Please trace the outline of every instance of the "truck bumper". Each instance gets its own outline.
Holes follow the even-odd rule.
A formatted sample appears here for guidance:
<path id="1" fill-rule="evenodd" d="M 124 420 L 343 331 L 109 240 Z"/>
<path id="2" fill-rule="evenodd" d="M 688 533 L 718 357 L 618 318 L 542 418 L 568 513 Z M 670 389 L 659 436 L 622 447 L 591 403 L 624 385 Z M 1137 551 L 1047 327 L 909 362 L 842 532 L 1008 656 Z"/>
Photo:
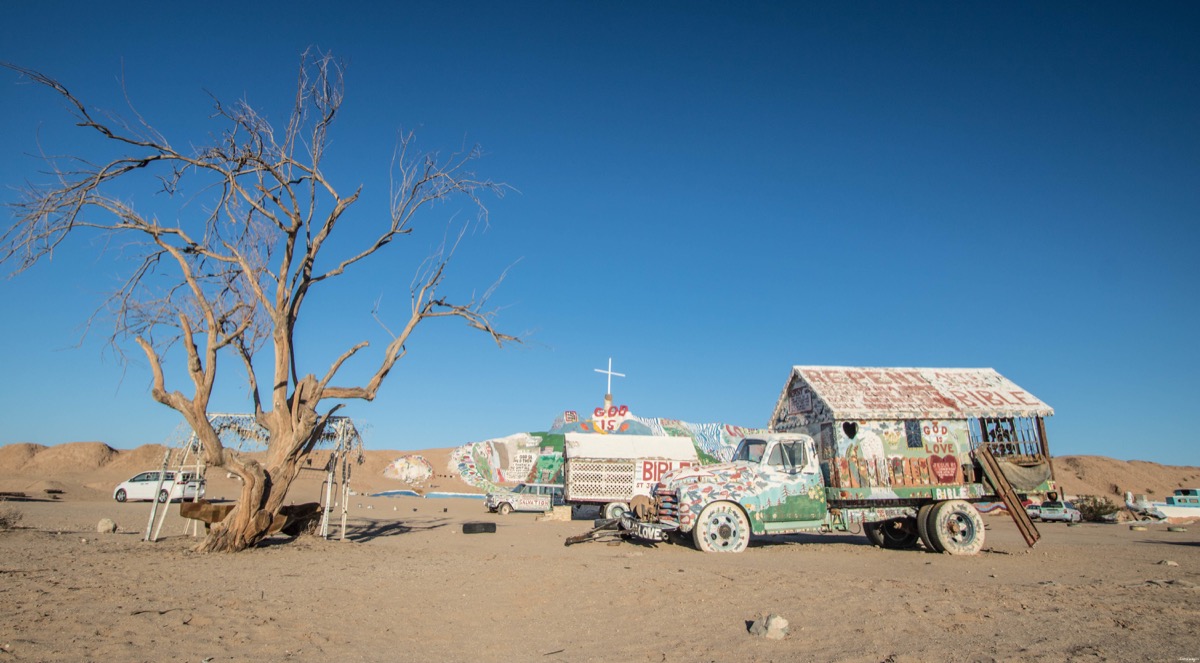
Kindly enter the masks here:
<path id="1" fill-rule="evenodd" d="M 668 532 L 674 531 L 676 528 L 672 526 L 667 526 L 660 523 L 650 523 L 637 521 L 631 514 L 622 519 L 621 527 L 628 532 L 641 539 L 657 542 L 666 540 Z"/>

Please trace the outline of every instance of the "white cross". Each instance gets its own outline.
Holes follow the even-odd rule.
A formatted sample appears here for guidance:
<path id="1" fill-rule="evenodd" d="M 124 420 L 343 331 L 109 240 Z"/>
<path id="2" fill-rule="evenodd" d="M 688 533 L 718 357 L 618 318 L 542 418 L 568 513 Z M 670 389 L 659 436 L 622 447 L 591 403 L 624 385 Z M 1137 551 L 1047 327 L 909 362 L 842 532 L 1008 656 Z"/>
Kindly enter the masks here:
<path id="1" fill-rule="evenodd" d="M 612 366 L 611 356 L 608 360 L 608 370 L 600 369 L 593 369 L 597 372 L 607 374 L 608 378 L 606 395 L 611 395 L 611 379 L 613 376 L 626 377 L 625 374 L 620 373 L 616 373 L 611 370 Z"/>

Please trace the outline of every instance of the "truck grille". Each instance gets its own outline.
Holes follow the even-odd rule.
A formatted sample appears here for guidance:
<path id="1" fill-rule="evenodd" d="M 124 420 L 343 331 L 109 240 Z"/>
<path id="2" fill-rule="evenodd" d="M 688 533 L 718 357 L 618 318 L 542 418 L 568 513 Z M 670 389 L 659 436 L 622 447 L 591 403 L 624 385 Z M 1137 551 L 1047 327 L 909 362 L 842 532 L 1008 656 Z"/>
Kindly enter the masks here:
<path id="1" fill-rule="evenodd" d="M 678 497 L 675 491 L 671 490 L 663 483 L 658 483 L 655 488 L 655 498 L 658 520 L 662 525 L 679 526 L 679 511 Z"/>

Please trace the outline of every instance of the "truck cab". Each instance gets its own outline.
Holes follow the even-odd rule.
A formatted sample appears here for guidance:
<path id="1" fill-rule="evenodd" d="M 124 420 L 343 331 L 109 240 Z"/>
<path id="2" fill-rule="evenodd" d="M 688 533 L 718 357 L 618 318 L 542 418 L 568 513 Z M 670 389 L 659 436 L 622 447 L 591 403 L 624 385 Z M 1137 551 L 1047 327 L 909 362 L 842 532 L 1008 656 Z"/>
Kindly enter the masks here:
<path id="1" fill-rule="evenodd" d="M 771 434 L 743 438 L 736 448 L 730 462 L 683 469 L 667 475 L 657 487 L 652 522 L 627 522 L 626 526 L 644 538 L 663 540 L 668 532 L 690 533 L 697 548 L 707 552 L 739 552 L 747 546 L 751 535 L 819 530 L 827 527 L 827 508 L 824 484 L 813 438 L 804 434 Z"/>

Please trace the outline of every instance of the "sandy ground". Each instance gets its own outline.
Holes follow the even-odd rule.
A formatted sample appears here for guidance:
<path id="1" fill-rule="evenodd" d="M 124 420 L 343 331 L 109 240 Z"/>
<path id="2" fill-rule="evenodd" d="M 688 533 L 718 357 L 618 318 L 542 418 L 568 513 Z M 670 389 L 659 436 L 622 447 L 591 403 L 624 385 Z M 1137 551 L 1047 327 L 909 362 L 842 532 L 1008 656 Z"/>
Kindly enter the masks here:
<path id="1" fill-rule="evenodd" d="M 260 548 L 233 555 L 203 555 L 172 504 L 157 543 L 141 541 L 152 505 L 111 501 L 114 483 L 161 461 L 160 448 L 110 454 L 103 445 L 26 448 L 0 446 L 0 491 L 26 491 L 30 501 L 0 503 L 0 510 L 20 513 L 19 527 L 0 532 L 0 661 L 500 661 L 684 663 L 714 661 L 1186 661 L 1200 658 L 1200 524 L 1175 533 L 1158 523 L 1138 532 L 1126 524 L 1038 524 L 1044 538 L 1029 550 L 1006 515 L 986 516 L 988 542 L 980 556 L 961 557 L 871 548 L 862 536 L 843 534 L 783 536 L 757 540 L 741 555 L 703 554 L 687 546 L 603 540 L 566 547 L 563 540 L 590 529 L 592 513 L 572 521 L 543 521 L 532 514 L 488 515 L 479 500 L 351 496 L 346 541 L 276 537 Z M 1121 482 L 1105 470 L 1110 459 L 1082 458 L 1059 466 L 1060 480 L 1088 480 L 1104 489 Z M 1197 468 L 1136 467 L 1136 482 L 1161 493 L 1182 480 L 1193 486 Z M 769 612 L 789 620 L 790 634 L 778 642 L 748 634 L 748 623 Z M 378 479 L 390 451 L 357 470 L 356 485 L 363 492 L 396 487 Z M 293 494 L 298 503 L 320 494 L 320 472 L 304 473 Z M 234 498 L 236 484 L 210 473 L 209 497 Z M 496 522 L 496 533 L 463 534 L 465 522 Z M 98 535 L 95 524 L 104 517 L 116 521 L 118 532 Z M 452 478 L 438 476 L 439 490 L 455 489 Z"/>
<path id="2" fill-rule="evenodd" d="M 796 535 L 759 540 L 742 555 L 705 554 L 677 545 L 644 546 L 615 540 L 563 546 L 564 538 L 587 530 L 591 521 L 539 521 L 533 514 L 487 515 L 478 500 L 352 497 L 347 541 L 281 537 L 260 548 L 233 555 L 198 555 L 173 505 L 158 543 L 141 542 L 150 504 L 66 499 L 2 504 L 22 512 L 21 528 L 0 534 L 0 661 L 533 661 L 644 661 L 650 663 L 709 661 L 1182 661 L 1200 657 L 1200 526 L 1173 533 L 1160 524 L 1138 532 L 1125 525 L 1040 525 L 1044 539 L 1029 551 L 1006 516 L 989 516 L 987 550 L 974 558 L 874 549 L 860 535 Z M 751 636 L 746 625 L 763 613 L 776 613 L 790 621 L 790 635 L 778 641 Z M 463 522 L 497 522 L 496 533 L 463 534 Z M 107 516 L 121 527 L 116 534 L 96 534 L 95 523 Z"/>

